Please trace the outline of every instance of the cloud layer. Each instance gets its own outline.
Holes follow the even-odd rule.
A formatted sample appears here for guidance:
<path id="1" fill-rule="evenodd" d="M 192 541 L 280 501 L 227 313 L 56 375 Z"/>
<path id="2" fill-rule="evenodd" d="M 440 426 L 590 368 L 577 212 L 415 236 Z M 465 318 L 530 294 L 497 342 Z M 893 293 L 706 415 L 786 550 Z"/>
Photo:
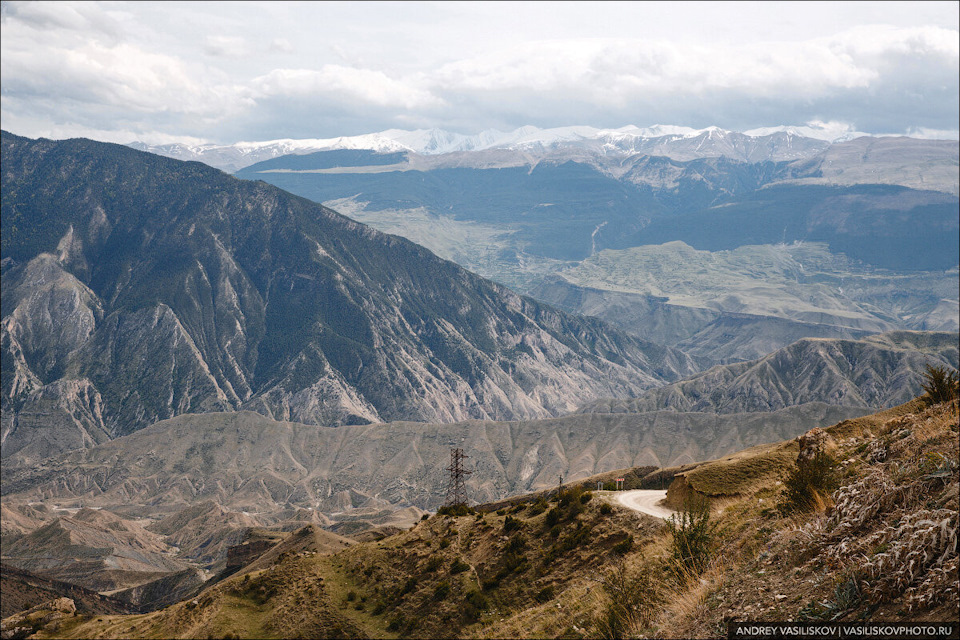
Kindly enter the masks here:
<path id="1" fill-rule="evenodd" d="M 940 135 L 957 129 L 960 55 L 955 3 L 919 7 L 912 23 L 897 13 L 899 23 L 859 24 L 850 15 L 832 16 L 844 27 L 833 32 L 806 22 L 800 28 L 768 16 L 763 38 L 749 38 L 733 10 L 727 18 L 737 33 L 713 36 L 707 15 L 688 20 L 690 5 L 679 5 L 673 13 L 656 4 L 643 29 L 610 28 L 588 18 L 635 10 L 634 4 L 578 5 L 544 23 L 531 5 L 360 4 L 355 5 L 80 3 L 9 2 L 2 8 L 2 127 L 27 135 L 85 135 L 114 140 L 205 139 L 220 142 L 252 139 L 333 137 L 392 128 L 440 127 L 470 133 L 489 128 L 583 124 L 608 127 L 662 123 L 744 129 L 816 121 L 839 121 L 866 132 Z M 820 12 L 829 25 L 831 6 L 782 6 L 784 11 Z M 518 27 L 503 8 L 515 8 L 529 27 Z"/>

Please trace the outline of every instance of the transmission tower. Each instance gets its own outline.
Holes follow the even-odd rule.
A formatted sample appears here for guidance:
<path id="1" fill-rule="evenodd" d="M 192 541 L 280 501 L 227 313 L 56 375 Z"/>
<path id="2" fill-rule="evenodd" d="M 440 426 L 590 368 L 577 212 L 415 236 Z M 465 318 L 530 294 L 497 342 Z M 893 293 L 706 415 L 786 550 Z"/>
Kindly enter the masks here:
<path id="1" fill-rule="evenodd" d="M 447 469 L 450 474 L 445 506 L 451 506 L 466 505 L 467 500 L 464 480 L 466 475 L 473 473 L 463 469 L 462 463 L 463 459 L 469 457 L 464 454 L 462 449 L 455 448 L 451 450 L 451 464 Z"/>

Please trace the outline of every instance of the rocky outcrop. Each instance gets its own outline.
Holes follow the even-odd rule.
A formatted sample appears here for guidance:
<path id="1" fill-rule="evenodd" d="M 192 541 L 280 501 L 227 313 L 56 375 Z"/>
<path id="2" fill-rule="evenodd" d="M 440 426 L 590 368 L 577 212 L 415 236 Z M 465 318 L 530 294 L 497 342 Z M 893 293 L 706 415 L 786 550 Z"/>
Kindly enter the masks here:
<path id="1" fill-rule="evenodd" d="M 145 612 L 154 611 L 176 603 L 197 592 L 205 582 L 203 572 L 195 568 L 188 568 L 141 585 L 120 591 L 114 594 L 115 599 L 127 602 Z"/>
<path id="2" fill-rule="evenodd" d="M 5 619 L 0 630 L 0 638 L 7 640 L 26 638 L 41 630 L 55 633 L 59 628 L 60 621 L 67 617 L 76 615 L 77 609 L 73 600 L 69 598 L 56 598 L 52 600 Z"/>

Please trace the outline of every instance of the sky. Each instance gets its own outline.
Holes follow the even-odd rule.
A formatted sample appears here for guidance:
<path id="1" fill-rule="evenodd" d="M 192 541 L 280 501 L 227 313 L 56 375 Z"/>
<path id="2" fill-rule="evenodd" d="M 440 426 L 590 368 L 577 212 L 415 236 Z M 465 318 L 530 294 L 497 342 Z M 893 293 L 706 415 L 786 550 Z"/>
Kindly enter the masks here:
<path id="1" fill-rule="evenodd" d="M 84 137 L 113 142 L 233 142 L 349 136 L 385 130 L 438 128 L 465 134 L 531 125 L 543 128 L 576 125 L 610 128 L 663 124 L 740 130 L 816 122 L 867 133 L 956 138 L 960 113 L 960 2 L 519 2 L 239 2 L 4 2 L 0 14 L 0 127 L 26 137 Z"/>

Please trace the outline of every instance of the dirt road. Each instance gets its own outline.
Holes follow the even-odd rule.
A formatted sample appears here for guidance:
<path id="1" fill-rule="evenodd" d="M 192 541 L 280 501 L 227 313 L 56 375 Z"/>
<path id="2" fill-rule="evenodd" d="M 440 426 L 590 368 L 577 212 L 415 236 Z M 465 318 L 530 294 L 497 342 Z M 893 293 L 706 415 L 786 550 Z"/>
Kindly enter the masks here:
<path id="1" fill-rule="evenodd" d="M 630 509 L 665 519 L 673 515 L 675 512 L 657 503 L 665 498 L 667 492 L 664 490 L 633 490 L 618 493 L 616 499 L 620 504 Z"/>

